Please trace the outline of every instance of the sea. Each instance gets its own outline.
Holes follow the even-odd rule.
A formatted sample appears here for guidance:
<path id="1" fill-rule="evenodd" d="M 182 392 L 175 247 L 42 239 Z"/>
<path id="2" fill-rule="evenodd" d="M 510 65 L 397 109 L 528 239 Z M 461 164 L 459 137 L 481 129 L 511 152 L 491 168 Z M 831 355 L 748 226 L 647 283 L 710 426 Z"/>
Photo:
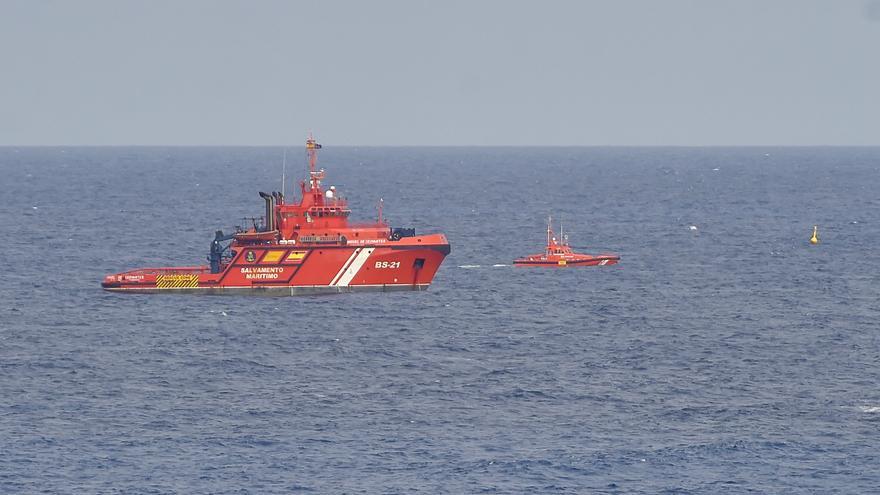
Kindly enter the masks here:
<path id="1" fill-rule="evenodd" d="M 133 295 L 102 292 L 102 276 L 138 267 L 204 264 L 213 234 L 263 213 L 259 191 L 283 190 L 295 198 L 307 161 L 301 147 L 270 147 L 0 147 L 0 281 L 0 493 L 221 494 L 472 494 L 600 494 L 879 493 L 880 478 L 880 147 L 328 147 L 320 153 L 327 180 L 349 199 L 355 220 L 374 220 L 381 197 L 388 223 L 423 233 L 444 232 L 453 247 L 428 291 L 291 297 Z M 554 269 L 512 267 L 513 258 L 542 251 L 550 215 L 579 252 L 621 254 L 617 266 Z M 816 225 L 820 244 L 808 242 Z"/>

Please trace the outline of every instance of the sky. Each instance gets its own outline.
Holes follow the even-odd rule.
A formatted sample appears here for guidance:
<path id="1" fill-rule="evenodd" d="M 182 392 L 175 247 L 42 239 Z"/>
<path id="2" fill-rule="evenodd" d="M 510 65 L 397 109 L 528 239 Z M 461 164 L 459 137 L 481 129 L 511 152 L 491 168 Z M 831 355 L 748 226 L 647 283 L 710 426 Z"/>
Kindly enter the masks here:
<path id="1" fill-rule="evenodd" d="M 602 1 L 400 0 L 396 1 L 64 0 L 0 0 L 0 145 L 276 145 L 300 143 L 310 129 L 326 145 L 880 145 L 880 0 L 608 0 Z"/>

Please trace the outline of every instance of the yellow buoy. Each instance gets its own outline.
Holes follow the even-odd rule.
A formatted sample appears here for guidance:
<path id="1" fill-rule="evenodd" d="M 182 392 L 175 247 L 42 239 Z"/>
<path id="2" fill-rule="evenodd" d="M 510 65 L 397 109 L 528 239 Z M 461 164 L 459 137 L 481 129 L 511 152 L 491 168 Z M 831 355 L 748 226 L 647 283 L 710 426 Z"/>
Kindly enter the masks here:
<path id="1" fill-rule="evenodd" d="M 810 239 L 810 243 L 815 245 L 819 243 L 818 232 L 818 226 L 814 226 L 812 236 Z"/>

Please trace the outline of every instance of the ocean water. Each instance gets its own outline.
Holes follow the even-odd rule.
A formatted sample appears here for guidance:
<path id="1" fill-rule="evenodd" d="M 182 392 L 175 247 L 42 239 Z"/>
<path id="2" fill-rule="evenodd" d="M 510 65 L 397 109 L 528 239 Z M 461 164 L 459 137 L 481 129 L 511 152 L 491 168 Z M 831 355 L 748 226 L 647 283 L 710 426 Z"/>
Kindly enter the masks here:
<path id="1" fill-rule="evenodd" d="M 214 231 L 263 211 L 257 190 L 280 189 L 281 148 L 0 148 L 0 230 L 4 238 L 0 291 L 0 493 L 877 493 L 880 488 L 880 193 L 880 148 L 341 148 L 330 145 L 320 155 L 329 180 L 348 196 L 358 219 L 374 217 L 380 196 L 391 224 L 447 233 L 453 248 L 428 292 L 281 298 L 119 295 L 100 291 L 104 274 L 145 266 L 203 263 Z M 556 270 L 512 268 L 511 259 L 541 250 L 547 214 L 561 220 L 578 251 L 620 253 L 619 266 Z M 306 159 L 291 147 L 287 177 L 302 178 Z M 818 225 L 821 245 L 808 245 L 813 225 Z"/>

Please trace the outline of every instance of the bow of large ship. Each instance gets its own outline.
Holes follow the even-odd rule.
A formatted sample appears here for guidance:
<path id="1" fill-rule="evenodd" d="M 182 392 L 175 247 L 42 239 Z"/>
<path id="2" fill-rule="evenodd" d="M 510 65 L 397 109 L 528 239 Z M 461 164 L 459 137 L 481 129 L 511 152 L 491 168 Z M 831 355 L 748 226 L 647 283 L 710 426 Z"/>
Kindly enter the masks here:
<path id="1" fill-rule="evenodd" d="M 417 235 L 414 228 L 393 228 L 383 220 L 381 201 L 378 218 L 375 222 L 357 223 L 348 222 L 351 211 L 346 200 L 335 187 L 324 188 L 325 171 L 317 168 L 317 151 L 322 147 L 310 136 L 306 144 L 309 160 L 309 176 L 299 184 L 301 195 L 299 203 L 287 203 L 283 192 L 259 193 L 265 203 L 265 215 L 250 228 L 237 228 L 229 235 L 217 230 L 211 245 L 207 266 L 144 268 L 106 276 L 102 284 L 103 289 L 123 292 L 293 295 L 371 290 L 427 290 L 440 265 L 451 248 L 444 234 Z"/>

